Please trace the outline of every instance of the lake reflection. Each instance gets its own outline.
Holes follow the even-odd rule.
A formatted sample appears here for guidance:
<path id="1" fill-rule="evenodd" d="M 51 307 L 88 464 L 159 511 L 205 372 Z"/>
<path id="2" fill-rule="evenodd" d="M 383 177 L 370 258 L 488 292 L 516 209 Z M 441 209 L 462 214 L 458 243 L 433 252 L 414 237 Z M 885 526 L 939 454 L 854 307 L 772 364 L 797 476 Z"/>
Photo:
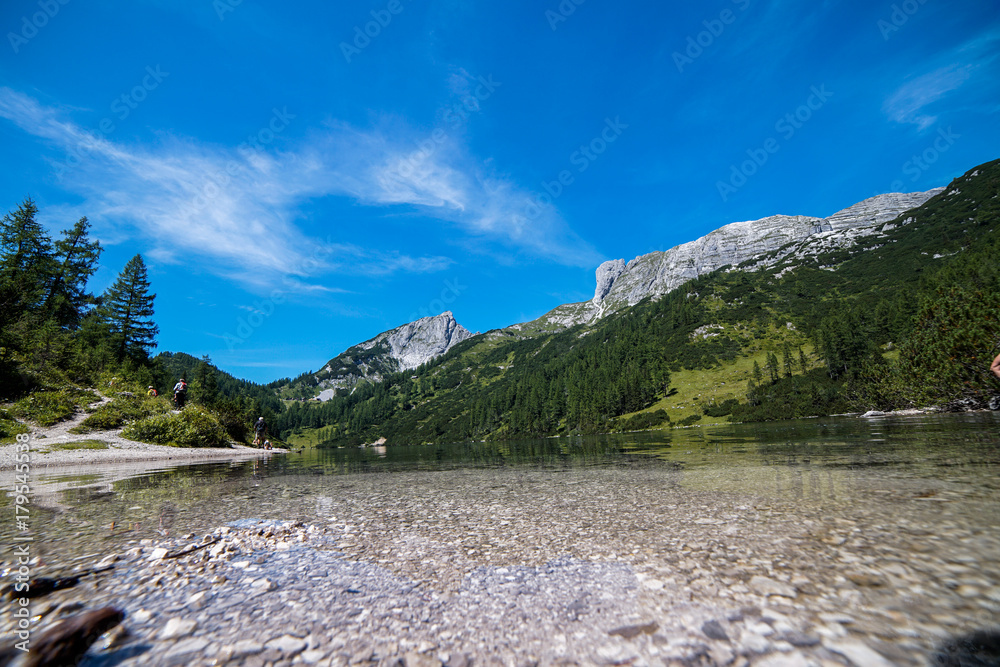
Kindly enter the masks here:
<path id="1" fill-rule="evenodd" d="M 1000 414 L 982 413 L 875 419 L 830 418 L 768 424 L 710 426 L 669 431 L 494 443 L 308 451 L 256 460 L 163 468 L 161 463 L 35 472 L 31 527 L 39 573 L 50 574 L 128 550 L 144 539 L 146 548 L 187 535 L 192 540 L 225 524 L 246 519 L 300 520 L 331 535 L 344 562 L 363 563 L 442 597 L 460 596 L 469 573 L 545 567 L 550 563 L 613 564 L 641 584 L 620 603 L 641 621 L 675 622 L 678 607 L 700 618 L 771 604 L 832 646 L 848 635 L 876 645 L 898 665 L 922 664 L 936 639 L 990 626 L 1000 608 Z M 11 523 L 3 522 L 4 538 L 13 538 Z M 784 586 L 776 596 L 760 586 Z M 114 577 L 128 577 L 130 564 Z M 702 621 L 689 621 L 696 635 Z"/>
<path id="2" fill-rule="evenodd" d="M 97 550 L 121 541 L 158 537 L 166 533 L 206 531 L 222 522 L 252 516 L 308 519 L 317 507 L 315 497 L 350 488 L 349 482 L 334 482 L 372 475 L 477 469 L 560 472 L 591 468 L 621 468 L 669 473 L 669 485 L 699 490 L 821 501 L 846 496 L 884 492 L 988 498 L 1000 488 L 1000 414 L 981 413 L 869 419 L 841 417 L 762 424 L 723 425 L 653 432 L 516 441 L 377 448 L 307 450 L 299 454 L 273 455 L 261 460 L 164 467 L 164 462 L 81 468 L 70 473 L 37 469 L 34 488 L 36 508 L 52 521 L 34 524 L 46 545 L 60 545 L 59 552 Z M 164 506 L 171 506 L 169 526 L 164 526 Z"/>

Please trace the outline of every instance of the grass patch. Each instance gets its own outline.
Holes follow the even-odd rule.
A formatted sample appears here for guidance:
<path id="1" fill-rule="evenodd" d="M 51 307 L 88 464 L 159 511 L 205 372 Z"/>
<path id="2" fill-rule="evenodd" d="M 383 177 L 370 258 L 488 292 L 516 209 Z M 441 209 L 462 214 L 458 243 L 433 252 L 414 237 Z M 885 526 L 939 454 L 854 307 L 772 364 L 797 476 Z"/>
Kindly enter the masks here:
<path id="1" fill-rule="evenodd" d="M 8 443 L 13 442 L 18 434 L 28 433 L 30 429 L 28 426 L 16 420 L 10 412 L 0 408 L 0 443 Z"/>
<path id="2" fill-rule="evenodd" d="M 78 426 L 69 430 L 74 433 L 83 434 L 95 431 L 117 429 L 129 423 L 169 412 L 169 407 L 165 399 L 140 396 L 121 395 L 109 403 L 101 405 Z"/>
<path id="3" fill-rule="evenodd" d="M 63 442 L 50 444 L 50 451 L 67 451 L 85 449 L 92 450 L 105 449 L 109 449 L 109 444 L 99 440 L 88 439 L 86 440 L 76 441 L 61 443 Z"/>
<path id="4" fill-rule="evenodd" d="M 733 406 L 728 401 L 746 402 L 747 382 L 753 378 L 753 365 L 755 360 L 762 369 L 767 365 L 767 352 L 774 352 L 781 360 L 781 348 L 779 343 L 766 339 L 758 350 L 730 361 L 724 361 L 715 368 L 694 370 L 684 369 L 671 372 L 670 393 L 645 410 L 629 415 L 624 415 L 618 419 L 623 420 L 633 415 L 665 410 L 674 426 L 693 416 L 707 417 L 704 423 L 728 423 L 731 409 L 724 411 L 716 409 L 724 405 Z M 821 365 L 814 359 L 814 350 L 810 344 L 802 344 L 803 348 L 810 362 L 811 369 Z M 798 360 L 798 344 L 792 347 L 794 359 Z M 796 368 L 795 375 L 800 376 L 801 370 Z"/>
<path id="5" fill-rule="evenodd" d="M 10 414 L 20 419 L 32 421 L 41 426 L 49 426 L 72 417 L 78 410 L 98 400 L 99 396 L 94 391 L 73 387 L 67 389 L 39 391 L 32 393 L 16 402 L 10 410 Z"/>
<path id="6" fill-rule="evenodd" d="M 323 441 L 319 433 L 327 426 L 322 428 L 305 428 L 297 429 L 287 436 L 286 445 L 291 447 L 314 448 Z M 272 445 L 276 445 L 276 439 L 271 439 Z"/>
<path id="7" fill-rule="evenodd" d="M 168 413 L 152 416 L 129 424 L 123 431 L 123 436 L 130 439 L 155 444 L 183 447 L 230 447 L 230 441 L 226 430 L 213 414 L 197 406 L 189 406 L 177 414 Z"/>
<path id="8" fill-rule="evenodd" d="M 68 419 L 74 415 L 77 409 L 77 401 L 65 391 L 44 391 L 34 393 L 16 402 L 10 412 L 18 418 L 31 421 L 41 426 L 50 426 L 58 422 Z"/>

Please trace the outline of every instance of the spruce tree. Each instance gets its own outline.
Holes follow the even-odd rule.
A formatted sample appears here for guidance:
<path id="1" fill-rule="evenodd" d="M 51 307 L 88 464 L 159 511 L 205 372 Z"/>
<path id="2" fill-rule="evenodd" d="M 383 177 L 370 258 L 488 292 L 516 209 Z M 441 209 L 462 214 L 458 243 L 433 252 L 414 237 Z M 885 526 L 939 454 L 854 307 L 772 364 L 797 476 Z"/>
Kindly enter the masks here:
<path id="1" fill-rule="evenodd" d="M 777 382 L 779 378 L 779 363 L 776 355 L 772 353 L 768 353 L 766 367 L 772 384 Z"/>
<path id="2" fill-rule="evenodd" d="M 215 374 L 215 370 L 211 364 L 211 360 L 208 355 L 204 355 L 198 365 L 195 372 L 196 402 L 210 407 L 214 405 L 218 398 L 218 382 Z"/>
<path id="3" fill-rule="evenodd" d="M 25 314 L 38 308 L 44 296 L 44 288 L 52 273 L 54 260 L 51 240 L 35 217 L 38 210 L 30 196 L 13 211 L 6 214 L 0 222 L 0 311 L 5 313 L 3 325 L 21 318 Z"/>
<path id="4" fill-rule="evenodd" d="M 788 343 L 784 344 L 783 357 L 783 368 L 785 376 L 790 378 L 793 374 L 794 362 Z"/>
<path id="5" fill-rule="evenodd" d="M 117 358 L 122 361 L 127 356 L 145 359 L 147 350 L 155 346 L 155 338 L 159 328 L 152 322 L 155 294 L 149 294 L 150 285 L 147 275 L 147 270 L 141 255 L 137 254 L 126 265 L 115 282 L 102 296 L 101 317 L 108 326 Z"/>
<path id="6" fill-rule="evenodd" d="M 61 325 L 75 327 L 79 324 L 88 306 L 94 302 L 93 296 L 86 292 L 87 280 L 97 271 L 99 258 L 103 249 L 98 241 L 89 242 L 88 235 L 89 223 L 86 217 L 82 217 L 71 229 L 63 231 L 63 238 L 56 242 L 56 259 L 58 265 L 49 283 L 45 303 L 47 311 L 52 314 Z"/>

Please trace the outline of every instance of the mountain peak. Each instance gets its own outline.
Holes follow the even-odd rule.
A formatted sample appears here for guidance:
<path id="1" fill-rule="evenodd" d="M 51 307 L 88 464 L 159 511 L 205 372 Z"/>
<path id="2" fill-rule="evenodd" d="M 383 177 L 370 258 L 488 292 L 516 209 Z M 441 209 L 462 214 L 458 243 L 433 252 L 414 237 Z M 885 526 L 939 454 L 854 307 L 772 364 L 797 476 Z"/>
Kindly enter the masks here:
<path id="1" fill-rule="evenodd" d="M 475 335 L 459 324 L 450 310 L 438 315 L 424 317 L 382 333 L 369 340 L 354 346 L 329 361 L 315 377 L 321 390 L 318 398 L 325 401 L 333 397 L 336 389 L 353 388 L 361 379 L 378 382 L 387 374 L 414 369 L 443 354 L 459 343 Z"/>

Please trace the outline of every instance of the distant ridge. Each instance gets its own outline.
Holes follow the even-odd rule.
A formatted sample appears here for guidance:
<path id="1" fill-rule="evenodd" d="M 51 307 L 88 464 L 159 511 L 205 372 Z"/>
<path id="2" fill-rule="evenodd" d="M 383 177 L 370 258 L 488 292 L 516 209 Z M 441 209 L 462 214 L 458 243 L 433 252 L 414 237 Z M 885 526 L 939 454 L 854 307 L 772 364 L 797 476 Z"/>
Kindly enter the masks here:
<path id="1" fill-rule="evenodd" d="M 749 269 L 767 267 L 794 253 L 810 254 L 811 247 L 848 247 L 856 238 L 876 233 L 875 227 L 923 204 L 945 188 L 937 188 L 925 192 L 884 194 L 864 200 L 825 218 L 777 215 L 757 220 L 730 223 L 698 239 L 669 249 L 639 256 L 626 263 L 624 258 L 605 262 L 596 269 L 596 287 L 594 296 L 590 301 L 559 306 L 534 322 L 516 325 L 510 328 L 525 330 L 537 329 L 554 330 L 591 322 L 638 303 L 645 298 L 662 296 L 690 280 L 723 267 L 750 264 Z"/>

